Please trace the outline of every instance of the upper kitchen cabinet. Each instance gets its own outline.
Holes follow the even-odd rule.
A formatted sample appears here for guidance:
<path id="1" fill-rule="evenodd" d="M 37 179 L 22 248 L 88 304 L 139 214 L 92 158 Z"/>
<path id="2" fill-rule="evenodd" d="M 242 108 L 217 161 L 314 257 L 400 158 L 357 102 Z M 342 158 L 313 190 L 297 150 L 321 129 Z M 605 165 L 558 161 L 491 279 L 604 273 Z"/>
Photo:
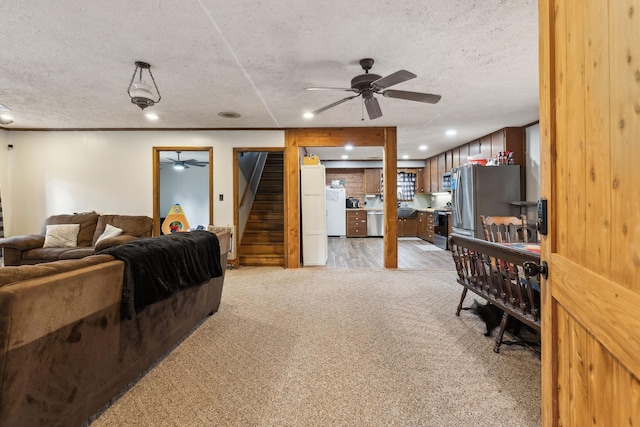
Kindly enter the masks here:
<path id="1" fill-rule="evenodd" d="M 500 152 L 511 151 L 516 165 L 524 165 L 524 129 L 517 127 L 506 127 L 491 134 L 491 156 L 486 159 L 497 156 L 498 156 Z"/>
<path id="2" fill-rule="evenodd" d="M 491 134 L 485 136 L 480 139 L 480 154 L 487 160 L 492 158 L 492 135 Z"/>
<path id="3" fill-rule="evenodd" d="M 438 157 L 432 157 L 427 161 L 430 161 L 430 193 L 438 192 L 440 187 L 440 176 L 438 173 Z"/>
<path id="4" fill-rule="evenodd" d="M 476 155 L 481 153 L 480 140 L 478 139 L 479 140 L 472 141 L 468 143 L 468 156 L 471 156 Z M 465 158 L 465 162 L 466 164 L 466 160 Z"/>
<path id="5" fill-rule="evenodd" d="M 365 169 L 364 172 L 365 194 L 382 194 L 382 169 L 377 169 Z"/>
<path id="6" fill-rule="evenodd" d="M 430 192 L 430 162 L 425 161 L 425 167 L 418 169 L 416 173 L 417 174 L 416 181 L 416 194 L 424 194 Z"/>

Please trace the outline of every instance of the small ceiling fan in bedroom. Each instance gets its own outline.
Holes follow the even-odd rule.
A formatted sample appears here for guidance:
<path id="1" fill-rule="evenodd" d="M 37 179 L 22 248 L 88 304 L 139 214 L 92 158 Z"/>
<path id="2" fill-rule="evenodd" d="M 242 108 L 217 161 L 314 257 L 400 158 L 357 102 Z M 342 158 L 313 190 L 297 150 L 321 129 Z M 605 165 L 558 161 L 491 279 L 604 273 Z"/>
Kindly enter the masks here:
<path id="1" fill-rule="evenodd" d="M 190 166 L 203 167 L 208 165 L 208 162 L 204 161 L 199 161 L 195 159 L 181 160 L 180 157 L 181 151 L 176 151 L 177 159 L 167 158 L 168 162 L 164 161 L 161 161 L 161 168 L 167 166 L 173 165 L 173 168 L 177 170 L 188 169 Z"/>
<path id="2" fill-rule="evenodd" d="M 352 79 L 350 88 L 321 87 L 314 87 L 304 88 L 307 90 L 334 90 L 351 92 L 355 92 L 357 95 L 350 96 L 328 105 L 312 112 L 307 116 L 313 116 L 357 97 L 362 96 L 368 115 L 371 120 L 378 118 L 382 116 L 382 112 L 377 99 L 373 96 L 377 93 L 386 97 L 435 104 L 441 99 L 441 95 L 423 93 L 398 90 L 392 90 L 386 89 L 392 86 L 417 77 L 415 74 L 405 70 L 400 70 L 385 77 L 368 72 L 373 67 L 374 60 L 370 58 L 360 59 L 359 63 L 366 73 L 358 75 Z"/>

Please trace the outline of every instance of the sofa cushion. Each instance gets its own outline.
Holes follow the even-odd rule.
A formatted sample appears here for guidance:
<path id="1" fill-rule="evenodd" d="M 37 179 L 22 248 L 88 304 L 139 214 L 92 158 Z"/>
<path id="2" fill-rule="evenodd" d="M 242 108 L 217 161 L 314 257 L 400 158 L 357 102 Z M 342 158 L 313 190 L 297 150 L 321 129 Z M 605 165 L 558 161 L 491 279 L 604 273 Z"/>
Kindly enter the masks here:
<path id="1" fill-rule="evenodd" d="M 97 255 L 75 260 L 69 260 L 59 261 L 34 265 L 11 266 L 0 268 L 0 287 L 13 283 L 19 282 L 35 278 L 43 277 L 59 273 L 78 269 L 114 260 L 113 256 L 105 255 Z"/>
<path id="2" fill-rule="evenodd" d="M 151 237 L 152 227 L 152 218 L 145 216 L 111 215 L 101 215 L 99 216 L 93 237 L 91 246 L 95 246 L 98 239 L 105 231 L 107 225 L 119 228 L 123 230 L 122 234 L 133 236 L 137 238 L 144 237 Z"/>
<path id="3" fill-rule="evenodd" d="M 22 259 L 27 261 L 32 260 L 41 262 L 45 261 L 54 261 L 58 259 L 62 253 L 73 249 L 75 248 L 36 248 L 38 249 L 33 249 L 22 252 Z"/>
<path id="4" fill-rule="evenodd" d="M 105 230 L 96 240 L 95 244 L 96 246 L 103 240 L 121 235 L 123 232 L 123 230 L 114 226 L 110 225 L 112 224 L 107 224 Z"/>
<path id="5" fill-rule="evenodd" d="M 78 224 L 57 224 L 55 225 L 47 225 L 46 228 L 45 240 L 42 248 L 69 248 L 77 246 L 77 241 L 80 225 Z"/>
<path id="6" fill-rule="evenodd" d="M 59 260 L 78 259 L 92 255 L 94 255 L 96 252 L 92 246 L 87 248 L 83 247 L 78 248 L 71 248 L 59 254 L 58 257 Z"/>
<path id="7" fill-rule="evenodd" d="M 55 215 L 48 217 L 45 221 L 41 230 L 43 236 L 46 232 L 46 225 L 63 224 L 80 224 L 80 229 L 78 235 L 77 247 L 86 247 L 93 246 L 93 237 L 95 232 L 99 214 L 92 212 L 84 212 L 86 213 L 71 214 Z"/>

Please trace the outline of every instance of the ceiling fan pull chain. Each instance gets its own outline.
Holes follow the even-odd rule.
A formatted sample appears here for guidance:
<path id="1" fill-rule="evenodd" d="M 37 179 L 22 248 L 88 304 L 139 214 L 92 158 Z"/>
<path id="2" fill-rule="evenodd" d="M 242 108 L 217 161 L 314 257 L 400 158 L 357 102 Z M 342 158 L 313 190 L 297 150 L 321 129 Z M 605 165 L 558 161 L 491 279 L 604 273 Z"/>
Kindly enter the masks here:
<path id="1" fill-rule="evenodd" d="M 364 118 L 364 98 L 360 98 L 362 99 L 361 106 L 361 121 L 362 121 L 366 120 Z"/>

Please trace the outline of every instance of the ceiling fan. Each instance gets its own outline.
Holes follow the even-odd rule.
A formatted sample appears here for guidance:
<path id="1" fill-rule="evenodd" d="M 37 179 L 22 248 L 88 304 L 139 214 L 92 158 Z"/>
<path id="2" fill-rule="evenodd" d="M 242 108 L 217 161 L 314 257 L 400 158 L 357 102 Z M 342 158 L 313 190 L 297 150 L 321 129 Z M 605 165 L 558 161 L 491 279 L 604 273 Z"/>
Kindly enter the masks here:
<path id="1" fill-rule="evenodd" d="M 378 102 L 373 94 L 380 94 L 386 97 L 415 101 L 433 104 L 437 103 L 441 99 L 441 95 L 423 93 L 397 90 L 387 90 L 388 87 L 398 84 L 417 77 L 416 75 L 405 70 L 400 70 L 385 77 L 373 73 L 369 74 L 369 70 L 373 67 L 374 59 L 366 58 L 358 61 L 365 72 L 351 79 L 351 88 L 317 87 L 306 88 L 306 90 L 338 90 L 342 91 L 355 92 L 357 95 L 350 96 L 328 105 L 312 112 L 311 115 L 315 115 L 359 96 L 362 96 L 368 115 L 371 120 L 381 117 L 382 113 Z"/>
<path id="2" fill-rule="evenodd" d="M 174 169 L 187 169 L 191 166 L 203 167 L 209 164 L 208 162 L 195 160 L 196 159 L 182 160 L 180 159 L 180 155 L 181 151 L 176 151 L 177 155 L 177 159 L 167 158 L 165 159 L 171 162 L 162 162 L 161 168 L 169 165 L 173 165 Z"/>

